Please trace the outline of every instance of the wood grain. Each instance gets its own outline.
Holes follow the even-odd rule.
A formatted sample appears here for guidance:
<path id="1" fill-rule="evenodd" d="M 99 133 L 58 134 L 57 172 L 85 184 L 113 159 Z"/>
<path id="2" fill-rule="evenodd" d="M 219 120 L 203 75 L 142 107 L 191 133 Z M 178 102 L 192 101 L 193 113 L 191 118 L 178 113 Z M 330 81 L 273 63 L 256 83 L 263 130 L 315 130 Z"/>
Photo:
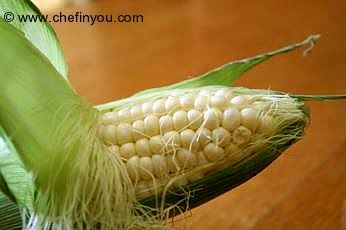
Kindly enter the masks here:
<path id="1" fill-rule="evenodd" d="M 281 56 L 259 66 L 245 74 L 236 85 L 254 88 L 266 88 L 302 94 L 335 93 L 346 93 L 346 34 L 345 25 L 346 3 L 340 0 L 332 1 L 293 0 L 276 1 L 272 0 L 252 1 L 201 1 L 197 0 L 179 1 L 108 1 L 104 0 L 91 3 L 81 7 L 65 9 L 66 14 L 80 11 L 86 14 L 103 14 L 140 13 L 144 15 L 144 23 L 128 24 L 110 24 L 104 23 L 91 26 L 85 23 L 54 23 L 61 40 L 70 66 L 70 78 L 79 93 L 94 103 L 101 103 L 128 96 L 139 90 L 168 84 L 200 74 L 229 61 L 254 55 L 265 51 L 272 50 L 303 39 L 311 33 L 319 33 L 323 36 L 308 57 L 302 57 L 302 51 Z M 310 102 L 312 121 L 304 139 L 291 148 L 262 173 L 234 190 L 192 211 L 192 215 L 183 223 L 179 222 L 175 226 L 193 229 L 346 229 L 346 191 L 345 178 L 346 102 Z"/>
<path id="2" fill-rule="evenodd" d="M 295 188 L 287 196 L 290 200 L 294 200 L 294 203 L 284 202 L 275 208 L 257 223 L 256 229 L 266 229 L 270 226 L 275 229 L 305 229 L 308 227 L 311 229 L 346 229 L 346 187 L 344 183 L 346 179 L 346 142 L 343 143 L 337 151 L 333 152 L 333 157 L 330 157 L 308 175 L 305 176 Z"/>

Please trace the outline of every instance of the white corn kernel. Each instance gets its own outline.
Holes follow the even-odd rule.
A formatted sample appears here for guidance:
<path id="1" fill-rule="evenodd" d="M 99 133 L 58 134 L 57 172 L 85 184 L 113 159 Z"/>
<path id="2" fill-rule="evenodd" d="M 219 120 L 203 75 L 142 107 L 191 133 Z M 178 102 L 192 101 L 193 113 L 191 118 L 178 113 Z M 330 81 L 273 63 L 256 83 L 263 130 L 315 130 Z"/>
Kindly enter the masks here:
<path id="1" fill-rule="evenodd" d="M 228 158 L 230 156 L 231 158 L 234 154 L 235 155 L 237 154 L 241 152 L 240 151 L 239 147 L 235 144 L 232 143 L 230 144 L 225 148 L 225 152 Z"/>
<path id="2" fill-rule="evenodd" d="M 153 136 L 159 134 L 160 131 L 159 126 L 159 120 L 157 116 L 153 115 L 149 115 L 145 117 L 144 122 L 144 126 L 145 134 L 149 136 Z"/>
<path id="3" fill-rule="evenodd" d="M 233 96 L 233 91 L 231 89 L 225 88 L 221 88 L 223 89 L 220 89 L 215 92 L 215 96 L 221 96 L 225 97 L 225 98 L 228 102 Z"/>
<path id="4" fill-rule="evenodd" d="M 218 127 L 220 123 L 219 118 L 219 116 L 216 110 L 212 109 L 208 109 L 207 111 L 204 111 L 204 119 L 203 123 L 204 123 L 206 128 L 210 129 L 214 129 Z"/>
<path id="5" fill-rule="evenodd" d="M 243 126 L 240 126 L 234 130 L 232 134 L 232 138 L 235 143 L 239 144 L 243 144 L 249 140 L 250 140 L 252 132 L 251 134 L 251 131 L 249 129 Z"/>
<path id="6" fill-rule="evenodd" d="M 156 154 L 152 156 L 152 160 L 154 173 L 158 178 L 162 178 L 166 176 L 167 176 L 168 172 L 168 167 L 166 157 L 163 156 L 158 154 Z"/>
<path id="7" fill-rule="evenodd" d="M 210 143 L 205 146 L 204 151 L 203 151 L 206 157 L 209 161 L 214 162 L 220 160 L 225 156 L 224 149 L 218 146 L 213 143 Z"/>
<path id="8" fill-rule="evenodd" d="M 112 124 L 113 124 L 117 123 L 119 119 L 118 118 L 117 112 L 107 112 L 101 115 L 101 123 L 105 125 Z"/>
<path id="9" fill-rule="evenodd" d="M 180 130 L 184 128 L 188 125 L 187 113 L 185 111 L 181 110 L 176 112 L 173 115 L 173 122 L 175 130 Z"/>
<path id="10" fill-rule="evenodd" d="M 255 130 L 257 125 L 258 125 L 257 115 L 258 115 L 257 111 L 251 108 L 246 108 L 242 109 L 240 113 L 241 113 L 241 124 L 245 126 L 251 130 Z"/>
<path id="11" fill-rule="evenodd" d="M 132 126 L 130 124 L 126 123 L 120 123 L 117 128 L 117 132 L 116 133 L 118 141 L 119 144 L 123 144 L 128 142 L 132 142 L 133 141 L 132 136 Z"/>
<path id="12" fill-rule="evenodd" d="M 131 116 L 130 109 L 128 108 L 124 108 L 118 111 L 118 117 L 119 121 L 127 121 L 131 120 Z"/>
<path id="13" fill-rule="evenodd" d="M 212 96 L 210 100 L 211 106 L 219 108 L 225 108 L 223 107 L 227 106 L 227 101 L 225 97 L 221 96 Z"/>
<path id="14" fill-rule="evenodd" d="M 206 108 L 208 104 L 208 97 L 207 97 L 203 95 L 198 95 L 196 98 L 194 103 L 195 109 L 202 110 Z"/>
<path id="15" fill-rule="evenodd" d="M 212 138 L 212 133 L 209 129 L 202 127 L 204 128 L 200 128 L 196 131 L 197 137 L 197 141 L 203 146 L 210 142 Z"/>
<path id="16" fill-rule="evenodd" d="M 114 125 L 106 125 L 108 126 L 104 126 L 102 131 L 104 140 L 106 144 L 117 144 L 117 127 Z"/>
<path id="17" fill-rule="evenodd" d="M 138 155 L 142 157 L 147 156 L 151 156 L 152 154 L 150 149 L 149 142 L 147 138 L 143 138 L 141 139 L 136 141 L 135 148 Z"/>
<path id="18" fill-rule="evenodd" d="M 237 96 L 236 96 L 232 98 L 230 102 L 231 102 L 231 104 L 237 107 L 241 107 L 245 105 L 245 103 L 246 105 L 248 101 L 246 97 L 247 96 L 241 95 Z"/>
<path id="19" fill-rule="evenodd" d="M 157 114 L 163 114 L 165 111 L 165 101 L 162 99 L 160 99 L 156 101 L 153 104 L 153 112 Z"/>
<path id="20" fill-rule="evenodd" d="M 142 118 L 143 114 L 142 110 L 141 105 L 136 105 L 132 107 L 130 111 L 131 115 L 132 118 L 134 119 L 138 119 Z"/>
<path id="21" fill-rule="evenodd" d="M 155 154 L 159 154 L 163 152 L 164 145 L 163 144 L 162 140 L 162 136 L 158 135 L 156 136 L 154 136 L 149 139 L 149 143 L 151 151 Z"/>
<path id="22" fill-rule="evenodd" d="M 199 151 L 196 155 L 198 165 L 202 165 L 207 164 L 209 163 L 204 154 L 201 150 L 200 153 Z"/>
<path id="23" fill-rule="evenodd" d="M 186 129 L 180 133 L 181 145 L 181 146 L 187 150 L 195 152 L 199 151 L 198 150 L 199 145 L 197 141 L 197 137 L 196 133 L 192 130 L 190 129 Z"/>
<path id="24" fill-rule="evenodd" d="M 165 102 L 165 108 L 167 112 L 173 112 L 178 109 L 180 108 L 180 104 L 178 98 L 174 97 L 169 97 Z"/>
<path id="25" fill-rule="evenodd" d="M 167 115 L 160 117 L 159 121 L 160 131 L 161 133 L 165 133 L 173 130 L 174 126 L 173 128 L 173 120 L 172 116 L 168 115 Z"/>
<path id="26" fill-rule="evenodd" d="M 143 120 L 139 120 L 135 121 L 132 125 L 132 135 L 135 141 L 136 141 L 144 137 L 145 137 L 144 122 Z"/>
<path id="27" fill-rule="evenodd" d="M 164 144 L 168 151 L 174 150 L 173 151 L 180 147 L 181 143 L 180 136 L 178 132 L 174 131 L 171 131 L 164 134 L 163 139 Z"/>
<path id="28" fill-rule="evenodd" d="M 226 129 L 230 131 L 231 131 L 236 128 L 240 125 L 240 121 L 241 117 L 239 111 L 235 108 L 228 108 L 230 109 L 226 109 L 223 114 L 222 126 Z"/>
<path id="29" fill-rule="evenodd" d="M 182 149 L 177 152 L 177 158 L 181 169 L 189 169 L 197 165 L 197 159 L 195 155 L 189 151 L 187 150 Z"/>
<path id="30" fill-rule="evenodd" d="M 209 90 L 201 90 L 200 92 L 199 90 L 199 95 L 205 96 L 208 97 L 212 94 L 211 93 Z"/>
<path id="31" fill-rule="evenodd" d="M 126 159 L 128 159 L 134 156 L 135 155 L 136 155 L 135 147 L 134 143 L 126 143 L 121 146 L 119 151 L 120 151 L 121 158 L 122 157 Z"/>
<path id="32" fill-rule="evenodd" d="M 189 94 L 185 95 L 181 97 L 180 98 L 180 103 L 182 108 L 186 110 L 191 109 L 194 105 L 194 99 L 193 95 Z"/>
<path id="33" fill-rule="evenodd" d="M 143 115 L 146 115 L 152 113 L 152 102 L 146 102 L 142 104 L 142 111 Z"/>
<path id="34" fill-rule="evenodd" d="M 221 110 L 217 108 L 213 108 L 210 110 L 213 110 L 217 116 L 220 123 L 221 123 L 221 122 L 223 118 L 223 112 L 221 112 Z"/>
<path id="35" fill-rule="evenodd" d="M 203 115 L 200 111 L 193 109 L 189 111 L 188 111 L 187 115 L 190 128 L 194 129 L 198 129 L 201 125 L 203 120 Z"/>
<path id="36" fill-rule="evenodd" d="M 212 131 L 212 138 L 214 143 L 218 146 L 224 147 L 228 145 L 231 141 L 231 133 L 229 131 L 222 127 L 218 127 Z"/>
<path id="37" fill-rule="evenodd" d="M 138 167 L 139 169 L 139 157 L 137 156 L 133 156 L 127 161 L 126 165 L 128 174 L 132 181 L 136 181 L 139 180 Z"/>
<path id="38" fill-rule="evenodd" d="M 148 156 L 144 157 L 140 157 L 139 162 L 139 174 L 142 179 L 147 180 L 152 179 L 154 175 L 153 174 L 153 163 L 151 157 L 147 157 Z"/>

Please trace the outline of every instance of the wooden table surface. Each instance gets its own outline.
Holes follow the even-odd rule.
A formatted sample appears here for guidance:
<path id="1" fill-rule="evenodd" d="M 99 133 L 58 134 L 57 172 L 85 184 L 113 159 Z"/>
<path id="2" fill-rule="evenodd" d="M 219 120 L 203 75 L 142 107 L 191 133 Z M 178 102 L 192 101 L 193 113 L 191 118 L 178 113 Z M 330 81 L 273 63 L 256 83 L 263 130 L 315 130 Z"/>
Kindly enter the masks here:
<path id="1" fill-rule="evenodd" d="M 275 58 L 246 73 L 235 85 L 256 88 L 268 88 L 302 94 L 335 93 L 346 93 L 346 2 L 342 0 L 327 1 L 319 0 L 293 0 L 277 1 L 273 0 L 251 1 L 203 1 L 199 0 L 177 1 L 109 1 L 105 0 L 63 10 L 66 14 L 80 11 L 86 14 L 144 14 L 144 23 L 111 24 L 103 23 L 91 26 L 86 23 L 54 23 L 62 43 L 70 66 L 70 78 L 79 93 L 94 103 L 101 103 L 128 96 L 139 90 L 168 84 L 200 74 L 232 60 L 247 57 L 301 40 L 310 34 L 318 33 L 322 35 L 317 45 L 308 57 L 302 57 L 302 50 Z M 312 124 L 307 130 L 306 137 L 287 151 L 264 171 L 246 183 L 216 199 L 192 211 L 192 215 L 183 222 L 176 223 L 175 227 L 184 226 L 188 229 L 333 229 L 346 229 L 346 101 L 337 102 L 311 102 Z"/>

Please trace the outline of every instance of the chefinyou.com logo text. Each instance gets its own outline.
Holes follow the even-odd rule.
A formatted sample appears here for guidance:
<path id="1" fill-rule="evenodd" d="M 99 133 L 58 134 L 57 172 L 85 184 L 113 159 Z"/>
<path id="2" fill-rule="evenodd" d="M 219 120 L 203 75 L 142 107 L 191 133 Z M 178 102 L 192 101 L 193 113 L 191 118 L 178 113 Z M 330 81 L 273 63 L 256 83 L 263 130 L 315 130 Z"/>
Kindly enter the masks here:
<path id="1" fill-rule="evenodd" d="M 76 12 L 73 14 L 65 14 L 61 12 L 57 14 L 53 15 L 45 15 L 23 14 L 15 14 L 11 12 L 6 12 L 3 16 L 4 20 L 8 22 L 12 22 L 17 19 L 21 23 L 42 23 L 47 22 L 52 23 L 50 22 L 63 23 L 87 23 L 90 25 L 94 25 L 97 23 L 144 23 L 144 15 L 140 14 L 120 14 L 116 15 L 108 14 L 85 14 L 81 12 Z"/>

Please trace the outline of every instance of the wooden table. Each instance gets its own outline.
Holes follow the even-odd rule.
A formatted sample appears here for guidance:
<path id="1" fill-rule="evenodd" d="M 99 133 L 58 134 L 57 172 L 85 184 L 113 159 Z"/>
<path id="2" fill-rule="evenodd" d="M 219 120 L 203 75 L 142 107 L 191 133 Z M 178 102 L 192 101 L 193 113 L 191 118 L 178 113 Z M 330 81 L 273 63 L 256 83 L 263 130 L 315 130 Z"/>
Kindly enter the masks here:
<path id="1" fill-rule="evenodd" d="M 91 26 L 86 23 L 54 23 L 61 40 L 70 66 L 70 78 L 78 92 L 94 103 L 100 103 L 128 96 L 139 90 L 172 83 L 204 72 L 229 61 L 253 55 L 280 47 L 304 39 L 308 34 L 319 33 L 323 35 L 309 57 L 302 57 L 301 51 L 281 56 L 261 65 L 245 74 L 236 85 L 257 88 L 266 88 L 304 94 L 332 93 L 346 93 L 346 1 L 300 0 L 282 1 L 269 0 L 255 1 L 202 1 L 198 0 L 180 1 L 157 1 L 149 0 L 128 2 L 103 0 L 78 7 L 63 10 L 66 14 L 80 11 L 86 14 L 103 14 L 140 13 L 144 15 L 144 23 L 113 24 L 103 23 Z M 331 229 L 346 229 L 346 101 L 338 102 L 311 102 L 312 123 L 304 139 L 292 147 L 262 173 L 234 190 L 192 211 L 192 215 L 183 222 L 176 223 L 175 228 L 185 225 L 186 229 Z"/>

